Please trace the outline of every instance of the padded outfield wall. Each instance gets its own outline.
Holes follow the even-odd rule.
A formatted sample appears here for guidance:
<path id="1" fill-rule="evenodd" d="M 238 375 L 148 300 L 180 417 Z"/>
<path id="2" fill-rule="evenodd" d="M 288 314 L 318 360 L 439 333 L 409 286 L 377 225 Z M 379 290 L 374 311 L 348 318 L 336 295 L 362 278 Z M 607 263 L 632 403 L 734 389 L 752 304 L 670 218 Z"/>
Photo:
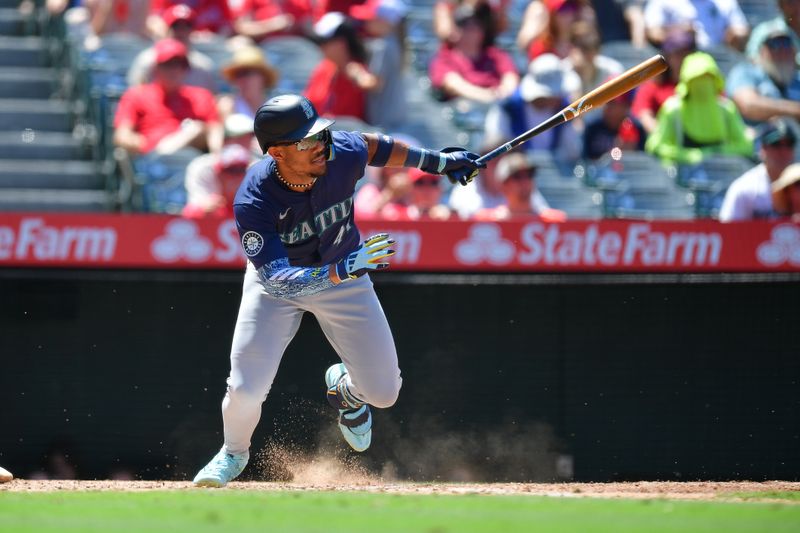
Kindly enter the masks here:
<path id="1" fill-rule="evenodd" d="M 377 413 L 373 447 L 361 460 L 369 469 L 411 479 L 575 480 L 660 479 L 800 479 L 800 312 L 800 278 L 796 275 L 588 275 L 412 274 L 387 272 L 373 277 L 396 338 L 405 383 L 394 408 Z M 0 463 L 22 478 L 39 467 L 53 448 L 66 449 L 82 477 L 106 477 L 123 468 L 144 479 L 183 478 L 194 473 L 221 444 L 220 401 L 225 389 L 228 350 L 241 290 L 241 274 L 229 271 L 125 271 L 0 269 L 0 398 Z M 286 353 L 253 443 L 257 450 L 276 435 L 286 444 L 312 450 L 321 430 L 333 427 L 333 414 L 325 402 L 321 375 L 336 357 L 312 317 L 308 316 Z M 264 473 L 249 466 L 247 476 L 260 477 Z"/>

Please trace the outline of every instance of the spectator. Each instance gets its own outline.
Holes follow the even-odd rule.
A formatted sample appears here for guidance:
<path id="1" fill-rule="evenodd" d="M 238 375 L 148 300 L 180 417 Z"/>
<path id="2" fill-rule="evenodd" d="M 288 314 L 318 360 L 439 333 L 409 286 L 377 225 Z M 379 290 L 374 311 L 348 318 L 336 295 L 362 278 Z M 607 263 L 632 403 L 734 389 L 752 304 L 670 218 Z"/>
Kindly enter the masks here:
<path id="1" fill-rule="evenodd" d="M 734 66 L 729 75 L 727 86 L 728 92 L 743 116 L 750 124 L 756 124 L 775 116 L 785 115 L 800 121 L 800 72 L 795 61 L 797 50 L 791 37 L 791 30 L 781 21 L 776 21 L 771 28 L 759 32 L 763 39 L 761 43 L 757 43 L 758 57 L 752 61 L 743 62 Z"/>
<path id="2" fill-rule="evenodd" d="M 496 168 L 496 175 L 506 202 L 494 208 L 485 208 L 478 211 L 473 218 L 477 220 L 492 220 L 496 221 L 523 218 L 537 217 L 547 222 L 564 222 L 567 217 L 565 212 L 550 208 L 540 209 L 535 206 L 532 199 L 535 188 L 535 180 L 536 168 L 533 164 L 523 153 L 515 152 L 502 157 Z"/>
<path id="3" fill-rule="evenodd" d="M 230 144 L 225 146 L 217 158 L 209 173 L 197 174 L 190 174 L 187 167 L 186 180 L 186 185 L 188 200 L 182 211 L 182 216 L 189 218 L 233 218 L 233 199 L 250 164 L 253 160 L 252 153 L 245 148 L 238 144 Z"/>
<path id="4" fill-rule="evenodd" d="M 800 52 L 800 3 L 795 0 L 776 0 L 781 14 L 774 18 L 763 22 L 757 25 L 753 30 L 749 38 L 745 51 L 748 57 L 752 60 L 757 60 L 760 55 L 759 47 L 765 41 L 764 33 L 769 33 L 779 24 L 783 24 L 788 28 L 796 49 Z"/>
<path id="5" fill-rule="evenodd" d="M 85 47 L 90 50 L 102 47 L 102 37 L 107 34 L 120 33 L 126 33 L 136 35 L 146 39 L 150 38 L 146 22 L 150 7 L 150 0 L 84 0 L 83 4 L 87 11 L 90 33 L 85 41 Z"/>
<path id="6" fill-rule="evenodd" d="M 255 46 L 244 46 L 235 50 L 232 58 L 222 69 L 222 76 L 232 87 L 233 93 L 220 96 L 217 104 L 221 119 L 235 113 L 245 115 L 253 122 L 256 111 L 261 104 L 266 101 L 272 88 L 274 88 L 279 77 L 278 71 L 267 61 L 261 49 Z"/>
<path id="7" fill-rule="evenodd" d="M 291 35 L 303 35 L 311 31 L 312 21 L 312 2 L 308 0 L 241 0 L 237 2 L 229 2 L 232 13 L 234 29 L 237 34 L 248 37 L 257 43 L 272 37 Z"/>
<path id="8" fill-rule="evenodd" d="M 565 70 L 563 62 L 557 57 L 551 54 L 545 54 L 532 61 L 518 89 L 509 97 L 490 107 L 486 117 L 484 135 L 490 139 L 503 138 L 512 139 L 549 118 L 567 105 L 569 77 L 577 75 L 573 72 Z M 552 152 L 557 162 L 565 168 L 575 163 L 580 154 L 580 137 L 571 121 L 534 137 L 524 145 L 526 150 L 546 150 Z"/>
<path id="9" fill-rule="evenodd" d="M 670 29 L 677 26 L 687 30 L 692 30 L 696 33 L 697 44 L 700 49 L 706 50 L 719 45 L 727 45 L 737 50 L 743 50 L 749 33 L 749 26 L 737 0 L 648 0 L 644 13 L 647 35 L 650 41 L 656 46 L 660 46 Z"/>
<path id="10" fill-rule="evenodd" d="M 199 38 L 218 36 L 226 37 L 232 34 L 232 19 L 227 0 L 152 0 L 152 8 L 147 23 L 152 35 L 156 38 L 162 38 L 169 35 L 169 22 L 165 14 L 172 8 L 177 5 L 185 4 L 192 8 L 196 14 L 195 29 Z"/>
<path id="11" fill-rule="evenodd" d="M 124 148 L 133 155 L 149 153 L 170 154 L 189 146 L 218 153 L 221 147 L 224 131 L 219 121 L 213 94 L 206 89 L 186 85 L 184 81 L 189 69 L 186 45 L 174 39 L 163 39 L 155 45 L 155 57 L 154 82 L 128 88 L 120 99 L 114 122 L 114 141 L 116 145 Z"/>
<path id="12" fill-rule="evenodd" d="M 188 85 L 202 87 L 216 94 L 217 84 L 214 75 L 214 63 L 211 58 L 192 47 L 191 36 L 195 27 L 196 13 L 188 5 L 180 4 L 171 7 L 163 13 L 163 20 L 167 25 L 169 37 L 181 42 L 187 48 L 190 67 L 184 83 Z M 132 86 L 152 82 L 155 62 L 155 47 L 151 47 L 144 50 L 137 55 L 129 69 L 127 75 L 128 84 Z"/>
<path id="13" fill-rule="evenodd" d="M 221 188 L 218 173 L 222 154 L 213 153 L 199 154 L 187 165 L 184 177 L 185 185 L 188 194 L 188 203 L 194 205 L 207 205 L 206 199 L 212 196 L 221 194 Z M 255 139 L 253 124 L 253 119 L 241 114 L 234 114 L 228 116 L 224 121 L 224 143 L 223 152 L 231 146 L 237 146 L 249 152 L 253 161 L 261 151 Z"/>
<path id="14" fill-rule="evenodd" d="M 783 171 L 794 161 L 794 153 L 797 137 L 790 124 L 786 119 L 778 118 L 766 122 L 760 130 L 758 138 L 760 146 L 759 155 L 762 162 L 738 178 L 728 187 L 719 214 L 720 221 L 725 222 L 759 219 L 772 216 L 775 210 L 771 193 L 771 184 L 776 182 Z"/>
<path id="15" fill-rule="evenodd" d="M 505 198 L 501 189 L 501 185 L 496 176 L 496 169 L 499 162 L 502 158 L 496 158 L 487 162 L 487 167 L 481 170 L 478 179 L 473 180 L 466 186 L 455 187 L 451 191 L 448 202 L 451 209 L 456 212 L 461 219 L 469 219 L 477 212 L 485 208 L 495 208 L 505 203 Z M 544 210 L 549 208 L 547 202 L 538 190 L 534 190 L 531 200 L 536 210 Z M 504 143 L 501 141 L 496 143 L 486 142 L 480 152 L 485 153 Z"/>
<path id="16" fill-rule="evenodd" d="M 396 220 L 402 217 L 408 204 L 411 185 L 408 169 L 400 167 L 381 167 L 367 170 L 374 170 L 374 177 L 362 185 L 358 190 L 354 198 L 354 213 L 357 220 L 368 218 L 381 218 L 389 220 Z"/>
<path id="17" fill-rule="evenodd" d="M 460 6 L 465 5 L 472 7 L 478 17 L 482 22 L 491 40 L 506 31 L 509 25 L 507 14 L 509 0 L 437 0 L 433 6 L 433 24 L 434 32 L 441 42 L 453 42 L 457 27 L 454 17 L 454 13 Z"/>
<path id="18" fill-rule="evenodd" d="M 629 41 L 635 48 L 641 48 L 647 45 L 644 16 L 644 10 L 645 0 L 593 0 L 592 4 L 597 17 L 597 27 L 602 29 L 602 42 L 621 41 Z"/>
<path id="19" fill-rule="evenodd" d="M 596 26 L 596 19 L 594 9 L 583 0 L 548 0 L 540 1 L 534 0 L 526 9 L 517 37 L 517 46 L 526 53 L 530 60 L 544 54 L 554 54 L 561 58 L 566 58 L 572 48 L 571 38 L 572 26 L 575 22 L 582 20 Z"/>
<path id="20" fill-rule="evenodd" d="M 320 114 L 324 116 L 350 116 L 366 122 L 366 93 L 377 88 L 378 80 L 367 68 L 365 64 L 367 59 L 364 45 L 358 36 L 350 19 L 341 13 L 336 12 L 326 14 L 314 25 L 314 33 L 324 57 L 311 73 L 304 95 L 309 99 Z"/>
<path id="21" fill-rule="evenodd" d="M 582 158 L 590 160 L 595 160 L 607 154 L 613 149 L 640 151 L 644 149 L 646 134 L 641 124 L 630 115 L 631 101 L 632 97 L 630 91 L 606 103 L 602 108 L 601 115 L 587 124 L 583 137 L 583 147 Z"/>
<path id="22" fill-rule="evenodd" d="M 680 28 L 676 28 L 669 31 L 661 47 L 661 52 L 668 64 L 667 70 L 655 78 L 645 81 L 635 92 L 632 107 L 632 113 L 641 123 L 648 135 L 655 130 L 657 123 L 656 117 L 659 110 L 665 101 L 675 93 L 675 88 L 679 80 L 681 66 L 685 57 L 696 50 L 694 33 Z"/>
<path id="23" fill-rule="evenodd" d="M 564 62 L 564 69 L 574 71 L 577 75 L 568 78 L 568 82 L 572 80 L 572 86 L 567 86 L 570 101 L 574 101 L 600 85 L 607 80 L 621 74 L 624 69 L 621 63 L 614 59 L 600 54 L 600 36 L 596 28 L 593 24 L 583 21 L 578 21 L 572 25 L 572 32 L 570 40 L 572 48 Z M 589 121 L 600 110 L 591 110 L 582 117 L 584 123 Z"/>
<path id="24" fill-rule="evenodd" d="M 399 219 L 410 220 L 448 220 L 453 215 L 448 206 L 441 202 L 442 198 L 441 175 L 427 173 L 417 168 L 411 168 L 408 172 L 411 187 L 408 204 Z"/>
<path id="25" fill-rule="evenodd" d="M 458 97 L 482 103 L 490 103 L 508 96 L 516 89 L 519 79 L 514 62 L 509 54 L 493 45 L 483 23 L 471 6 L 462 5 L 454 13 L 456 28 L 453 44 L 443 44 L 431 61 L 429 71 L 432 87 L 443 100 Z"/>
<path id="26" fill-rule="evenodd" d="M 723 96 L 724 79 L 713 57 L 703 52 L 695 52 L 686 57 L 680 70 L 680 81 L 676 89 L 676 94 L 668 99 L 661 108 L 657 116 L 658 125 L 648 138 L 645 146 L 647 151 L 654 154 L 666 162 L 693 165 L 701 163 L 705 156 L 712 153 L 733 154 L 752 157 L 752 143 L 745 134 L 745 126 L 741 116 L 732 101 Z"/>
<path id="27" fill-rule="evenodd" d="M 772 191 L 773 203 L 777 215 L 781 217 L 791 217 L 795 223 L 800 223 L 800 163 L 795 163 L 790 165 L 783 171 L 781 175 L 772 185 Z"/>
<path id="28" fill-rule="evenodd" d="M 405 70 L 404 39 L 402 25 L 408 9 L 402 0 L 368 0 L 364 3 L 352 6 L 350 10 L 350 16 L 360 23 L 368 54 L 367 68 L 377 79 L 376 87 L 367 93 L 367 107 L 366 112 L 367 122 L 382 127 L 385 131 L 399 128 L 407 119 L 406 93 L 404 76 Z"/>

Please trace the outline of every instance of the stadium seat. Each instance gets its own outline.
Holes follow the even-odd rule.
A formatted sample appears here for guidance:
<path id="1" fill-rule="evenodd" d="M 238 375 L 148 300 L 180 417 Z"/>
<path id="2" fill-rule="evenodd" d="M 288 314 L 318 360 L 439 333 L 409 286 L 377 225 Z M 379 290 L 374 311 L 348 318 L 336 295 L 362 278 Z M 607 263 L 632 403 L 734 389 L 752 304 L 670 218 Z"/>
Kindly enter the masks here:
<path id="1" fill-rule="evenodd" d="M 179 214 L 186 203 L 187 197 L 184 183 L 186 168 L 191 161 L 201 153 L 197 150 L 189 148 L 168 155 L 159 155 L 153 154 L 139 157 L 133 160 L 133 168 L 135 172 L 135 184 L 138 188 L 134 195 L 141 210 L 149 212 Z"/>
<path id="2" fill-rule="evenodd" d="M 631 190 L 620 192 L 609 191 L 604 194 L 604 208 L 607 216 L 618 218 L 652 220 L 656 219 L 677 220 L 695 219 L 694 198 L 693 193 L 678 189 L 666 189 L 664 190 Z"/>
<path id="3" fill-rule="evenodd" d="M 718 45 L 705 50 L 714 58 L 723 74 L 726 77 L 735 64 L 742 62 L 747 62 L 746 56 L 736 50 L 725 45 Z"/>
<path id="4" fill-rule="evenodd" d="M 658 53 L 658 50 L 649 45 L 641 48 L 636 47 L 629 41 L 609 41 L 602 44 L 600 53 L 617 60 L 627 69 L 636 65 Z"/>
<path id="5" fill-rule="evenodd" d="M 718 154 L 708 157 L 702 164 L 692 167 L 682 167 L 678 169 L 679 184 L 688 188 L 694 193 L 696 199 L 695 208 L 698 217 L 709 217 L 716 218 L 727 188 L 733 181 L 757 164 L 744 157 L 734 155 Z"/>
<path id="6" fill-rule="evenodd" d="M 587 183 L 601 189 L 652 190 L 664 190 L 672 187 L 673 181 L 666 169 L 658 159 L 648 153 L 639 151 L 624 151 L 619 159 L 615 159 L 609 154 L 592 164 L 586 173 L 592 177 L 587 179 Z"/>
<path id="7" fill-rule="evenodd" d="M 738 0 L 739 5 L 751 27 L 755 26 L 761 22 L 777 17 L 781 14 L 777 5 L 777 1 L 769 0 Z"/>
<path id="8" fill-rule="evenodd" d="M 572 186 L 562 184 L 554 187 L 550 185 L 537 183 L 538 189 L 547 201 L 551 208 L 558 209 L 565 211 L 569 219 L 599 219 L 603 217 L 602 196 L 599 192 L 586 189 L 572 180 Z"/>
<path id="9" fill-rule="evenodd" d="M 322 55 L 317 45 L 307 38 L 295 36 L 284 36 L 269 39 L 264 42 L 261 47 L 268 59 L 280 72 L 277 91 L 283 93 L 298 93 L 304 90 L 312 71 L 322 59 Z"/>

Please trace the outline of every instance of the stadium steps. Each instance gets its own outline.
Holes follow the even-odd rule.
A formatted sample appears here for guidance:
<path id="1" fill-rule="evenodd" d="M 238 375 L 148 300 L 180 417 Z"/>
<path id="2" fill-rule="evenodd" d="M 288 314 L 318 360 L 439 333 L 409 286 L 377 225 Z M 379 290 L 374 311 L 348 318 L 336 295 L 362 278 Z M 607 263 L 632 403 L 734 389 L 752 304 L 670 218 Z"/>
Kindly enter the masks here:
<path id="1" fill-rule="evenodd" d="M 96 171 L 94 161 L 68 160 L 39 160 L 1 159 L 0 164 L 0 186 L 4 189 L 37 188 L 44 188 L 56 190 L 65 189 L 99 189 L 104 187 L 102 178 Z"/>
<path id="2" fill-rule="evenodd" d="M 0 67 L 44 67 L 48 65 L 47 47 L 47 43 L 42 39 L 38 37 L 10 36 L 0 36 Z"/>
<path id="3" fill-rule="evenodd" d="M 58 38 L 33 35 L 40 26 L 34 23 L 18 12 L 18 1 L 0 0 L 0 110 L 0 211 L 70 211 L 108 211 L 114 209 L 114 194 L 107 191 L 106 180 L 94 160 L 91 137 L 80 134 L 86 131 L 80 124 L 79 113 L 81 102 L 64 98 L 69 81 L 66 70 L 49 66 L 54 48 L 66 46 Z"/>
<path id="4" fill-rule="evenodd" d="M 3 2 L 0 11 L 0 35 L 23 35 L 25 28 L 25 19 L 14 6 L 8 7 L 9 2 Z"/>
<path id="5" fill-rule="evenodd" d="M 73 122 L 73 105 L 70 101 L 58 100 L 50 100 L 15 98 L 0 98 L 0 131 L 19 131 L 29 128 L 34 130 L 67 132 L 72 130 Z"/>
<path id="6" fill-rule="evenodd" d="M 0 98 L 10 98 L 22 96 L 29 98 L 40 98 L 45 99 L 51 96 L 58 87 L 60 78 L 57 69 L 29 67 L 0 67 Z"/>
<path id="7" fill-rule="evenodd" d="M 27 131 L 23 129 L 19 131 L 0 131 L 0 159 L 17 159 L 58 160 L 85 159 L 91 155 L 90 148 L 82 140 L 77 138 L 70 132 Z"/>
<path id="8" fill-rule="evenodd" d="M 35 212 L 106 212 L 114 208 L 110 200 L 110 196 L 103 190 L 63 190 L 41 189 L 3 189 L 0 195 L 0 211 Z"/>

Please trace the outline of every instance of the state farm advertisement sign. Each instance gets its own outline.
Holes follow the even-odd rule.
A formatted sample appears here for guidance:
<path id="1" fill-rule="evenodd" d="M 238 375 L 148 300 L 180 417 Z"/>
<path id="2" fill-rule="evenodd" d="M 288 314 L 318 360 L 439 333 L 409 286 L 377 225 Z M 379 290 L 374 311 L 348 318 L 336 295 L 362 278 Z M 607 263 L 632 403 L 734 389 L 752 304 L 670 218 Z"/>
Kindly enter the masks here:
<path id="1" fill-rule="evenodd" d="M 537 220 L 499 223 L 473 222 L 392 222 L 362 219 L 358 224 L 363 237 L 383 231 L 391 233 L 397 242 L 392 264 L 396 271 L 484 271 L 507 272 L 538 271 L 669 272 L 731 272 L 800 271 L 800 226 L 785 222 L 756 222 L 723 224 L 712 221 L 680 222 L 652 222 L 613 220 L 546 223 Z M 192 220 L 159 215 L 27 214 L 0 214 L 0 267 L 172 268 L 219 268 L 242 269 L 245 259 L 233 220 Z"/>

